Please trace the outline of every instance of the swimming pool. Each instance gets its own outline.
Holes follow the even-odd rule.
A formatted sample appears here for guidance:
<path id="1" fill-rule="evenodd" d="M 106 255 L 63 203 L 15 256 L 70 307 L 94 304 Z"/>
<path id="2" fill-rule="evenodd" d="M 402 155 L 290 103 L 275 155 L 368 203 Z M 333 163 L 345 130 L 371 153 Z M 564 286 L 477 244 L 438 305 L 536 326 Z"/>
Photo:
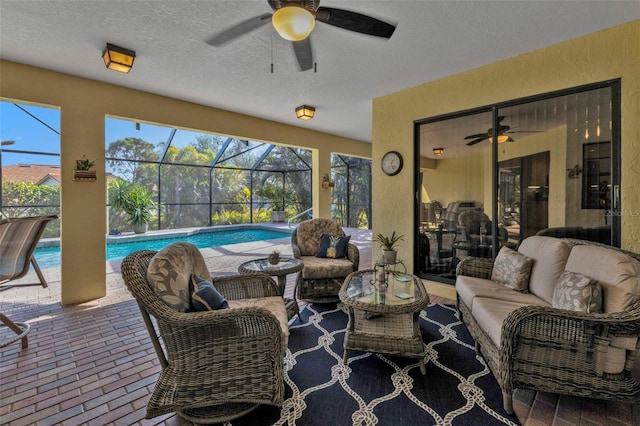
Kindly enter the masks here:
<path id="1" fill-rule="evenodd" d="M 273 230 L 238 228 L 240 229 L 199 232 L 191 235 L 173 236 L 168 236 L 164 238 L 143 239 L 129 240 L 124 239 L 120 241 L 108 243 L 106 249 L 106 260 L 120 259 L 135 251 L 144 249 L 153 250 L 159 250 L 172 243 L 180 241 L 189 242 L 200 248 L 206 248 L 224 245 L 289 237 L 291 233 L 284 230 Z M 40 268 L 60 267 L 60 248 L 56 246 L 37 248 L 34 253 Z"/>

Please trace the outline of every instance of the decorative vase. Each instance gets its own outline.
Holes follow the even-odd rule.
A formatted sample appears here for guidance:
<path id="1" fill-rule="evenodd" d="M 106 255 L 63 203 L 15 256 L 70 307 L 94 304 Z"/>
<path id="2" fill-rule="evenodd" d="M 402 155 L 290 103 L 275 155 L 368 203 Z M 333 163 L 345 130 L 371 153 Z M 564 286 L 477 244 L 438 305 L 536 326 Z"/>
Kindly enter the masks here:
<path id="1" fill-rule="evenodd" d="M 143 234 L 147 232 L 148 228 L 148 223 L 146 223 L 139 225 L 135 225 L 133 226 L 133 230 L 135 234 Z"/>
<path id="2" fill-rule="evenodd" d="M 390 264 L 396 263 L 397 255 L 397 251 L 393 250 L 383 250 L 383 258 L 385 263 Z"/>
<path id="3" fill-rule="evenodd" d="M 285 211 L 277 211 L 275 210 L 271 212 L 271 221 L 275 223 L 281 222 L 285 222 L 286 216 L 286 215 Z"/>
<path id="4" fill-rule="evenodd" d="M 97 178 L 97 174 L 95 170 L 91 171 L 87 170 L 75 170 L 74 168 L 73 173 L 73 180 L 78 181 L 95 181 Z"/>
<path id="5" fill-rule="evenodd" d="M 280 259 L 278 258 L 269 258 L 268 261 L 271 265 L 277 265 L 279 263 Z"/>

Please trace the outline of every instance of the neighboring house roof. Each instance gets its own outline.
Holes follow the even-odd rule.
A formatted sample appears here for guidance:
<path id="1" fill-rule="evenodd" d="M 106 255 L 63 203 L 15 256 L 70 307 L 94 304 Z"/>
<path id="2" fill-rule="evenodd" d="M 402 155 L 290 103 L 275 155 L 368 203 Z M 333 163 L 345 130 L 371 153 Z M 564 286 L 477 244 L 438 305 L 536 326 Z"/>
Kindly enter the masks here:
<path id="1" fill-rule="evenodd" d="M 24 164 L 14 164 L 2 168 L 2 181 L 10 181 L 31 182 L 40 185 L 46 185 L 59 184 L 61 180 L 60 173 L 60 166 Z"/>

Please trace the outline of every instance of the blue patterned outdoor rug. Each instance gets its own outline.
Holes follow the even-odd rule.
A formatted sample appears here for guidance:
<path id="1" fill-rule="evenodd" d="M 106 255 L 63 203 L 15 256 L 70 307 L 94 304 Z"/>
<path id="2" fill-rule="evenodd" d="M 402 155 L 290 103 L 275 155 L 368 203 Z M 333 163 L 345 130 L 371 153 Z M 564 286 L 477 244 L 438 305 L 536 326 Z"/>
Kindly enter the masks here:
<path id="1" fill-rule="evenodd" d="M 350 351 L 348 366 L 342 365 L 343 341 L 348 317 L 339 305 L 310 305 L 302 312 L 303 324 L 296 319 L 290 327 L 289 347 L 285 360 L 285 401 L 283 407 L 261 406 L 249 414 L 230 423 L 234 426 L 243 425 L 356 425 L 360 426 L 449 425 L 519 425 L 517 418 L 506 414 L 502 407 L 502 395 L 497 383 L 482 359 L 476 356 L 473 341 L 464 325 L 459 321 L 454 306 L 431 304 L 421 314 L 420 325 L 427 352 L 425 361 L 427 374 L 421 376 L 417 360 L 354 351 Z"/>

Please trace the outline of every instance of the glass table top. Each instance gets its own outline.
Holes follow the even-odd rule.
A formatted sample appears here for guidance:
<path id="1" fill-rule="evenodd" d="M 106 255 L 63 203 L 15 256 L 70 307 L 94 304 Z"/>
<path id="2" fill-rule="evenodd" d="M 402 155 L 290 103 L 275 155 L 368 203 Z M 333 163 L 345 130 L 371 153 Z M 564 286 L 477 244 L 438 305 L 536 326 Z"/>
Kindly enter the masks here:
<path id="1" fill-rule="evenodd" d="M 413 303 L 422 296 L 421 290 L 417 288 L 413 275 L 399 272 L 390 272 L 386 274 L 386 281 L 384 284 L 377 280 L 377 276 L 376 271 L 363 271 L 352 276 L 347 286 L 346 293 L 348 297 L 362 303 L 385 305 L 395 305 L 399 306 Z"/>
<path id="2" fill-rule="evenodd" d="M 293 258 L 281 258 L 279 263 L 274 265 L 270 264 L 268 258 L 261 258 L 242 263 L 240 267 L 246 271 L 263 272 L 279 272 L 291 270 L 300 268 L 302 264 L 300 260 Z"/>

